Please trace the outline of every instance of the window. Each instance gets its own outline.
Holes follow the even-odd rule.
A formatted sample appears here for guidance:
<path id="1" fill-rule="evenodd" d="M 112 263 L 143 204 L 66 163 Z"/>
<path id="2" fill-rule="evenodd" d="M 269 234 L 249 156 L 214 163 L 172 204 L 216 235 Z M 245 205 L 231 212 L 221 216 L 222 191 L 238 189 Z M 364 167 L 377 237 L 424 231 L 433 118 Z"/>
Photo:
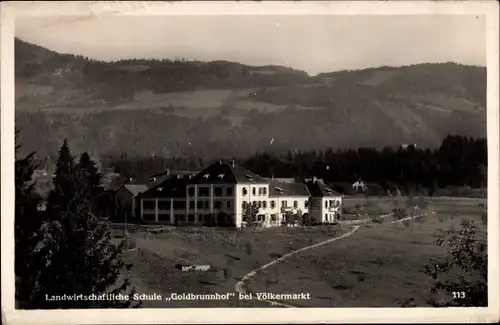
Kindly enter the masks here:
<path id="1" fill-rule="evenodd" d="M 257 208 L 258 206 L 258 202 L 257 201 L 253 201 L 252 204 L 253 207 Z"/>
<path id="2" fill-rule="evenodd" d="M 296 210 L 298 207 L 298 201 L 295 200 L 293 204 L 293 206 Z"/>
<path id="3" fill-rule="evenodd" d="M 325 208 L 328 208 L 328 201 L 325 201 Z"/>
<path id="4" fill-rule="evenodd" d="M 198 190 L 198 196 L 205 196 L 203 197 L 209 196 L 209 188 L 207 187 L 199 187 Z"/>
<path id="5" fill-rule="evenodd" d="M 197 204 L 198 209 L 208 209 L 209 207 L 209 202 L 207 201 L 198 201 Z"/>
<path id="6" fill-rule="evenodd" d="M 258 192 L 259 197 L 261 194 L 262 196 L 262 188 L 259 187 Z"/>
<path id="7" fill-rule="evenodd" d="M 173 204 L 173 208 L 177 210 L 180 209 L 185 209 L 186 207 L 186 201 L 174 201 Z"/>
<path id="8" fill-rule="evenodd" d="M 257 204 L 258 208 L 261 208 L 262 206 L 262 201 L 258 201 Z"/>
<path id="9" fill-rule="evenodd" d="M 271 214 L 271 221 L 274 221 L 272 222 L 276 221 L 276 214 Z"/>
<path id="10" fill-rule="evenodd" d="M 307 199 L 304 203 L 304 208 L 308 208 L 308 202 Z"/>
<path id="11" fill-rule="evenodd" d="M 220 209 L 222 208 L 222 201 L 217 200 L 215 201 L 214 202 L 214 208 L 219 210 Z"/>
<path id="12" fill-rule="evenodd" d="M 146 210 L 154 210 L 155 208 L 155 201 L 149 200 L 143 200 L 143 209 Z"/>
<path id="13" fill-rule="evenodd" d="M 194 214 L 188 214 L 188 222 L 195 222 L 195 218 Z"/>
<path id="14" fill-rule="evenodd" d="M 267 207 L 267 202 L 265 201 L 263 201 L 263 208 L 266 209 Z"/>
<path id="15" fill-rule="evenodd" d="M 195 201 L 189 201 L 189 207 L 190 209 L 194 209 L 195 207 Z"/>
<path id="16" fill-rule="evenodd" d="M 248 204 L 246 201 L 243 201 L 242 204 L 242 209 L 246 209 L 246 208 Z"/>
<path id="17" fill-rule="evenodd" d="M 222 196 L 223 189 L 221 188 L 223 187 L 215 187 L 214 190 L 214 195 L 218 197 Z"/>
<path id="18" fill-rule="evenodd" d="M 335 201 L 335 207 L 339 207 L 340 205 L 340 201 Z"/>
<path id="19" fill-rule="evenodd" d="M 183 214 L 176 214 L 176 218 L 178 221 L 179 222 L 185 222 L 185 215 Z"/>
<path id="20" fill-rule="evenodd" d="M 170 202 L 169 200 L 167 201 L 158 201 L 158 209 L 161 210 L 170 210 Z"/>
<path id="21" fill-rule="evenodd" d="M 285 200 L 281 202 L 281 206 L 284 208 L 288 207 L 287 206 L 287 201 Z"/>
<path id="22" fill-rule="evenodd" d="M 263 195 L 267 195 L 267 188 L 265 187 L 261 190 L 263 190 Z"/>
<path id="23" fill-rule="evenodd" d="M 256 188 L 254 188 L 256 187 L 252 188 L 252 195 L 254 195 L 255 197 L 256 193 Z"/>
<path id="24" fill-rule="evenodd" d="M 334 200 L 330 200 L 329 203 L 330 207 L 333 207 L 334 205 Z"/>
<path id="25" fill-rule="evenodd" d="M 227 209 L 231 209 L 231 201 L 227 201 L 226 203 L 226 207 Z"/>
<path id="26" fill-rule="evenodd" d="M 325 221 L 328 221 L 328 214 L 325 214 Z"/>
<path id="27" fill-rule="evenodd" d="M 191 196 L 195 196 L 195 187 L 189 187 L 188 190 L 188 195 Z"/>
<path id="28" fill-rule="evenodd" d="M 261 214 L 260 214 L 258 215 L 257 216 L 257 221 L 261 222 L 265 221 L 265 215 Z"/>
<path id="29" fill-rule="evenodd" d="M 270 206 L 273 210 L 276 206 L 275 201 L 273 200 L 271 200 L 270 202 Z"/>
<path id="30" fill-rule="evenodd" d="M 166 213 L 161 213 L 159 214 L 158 215 L 158 220 L 161 221 L 170 221 L 170 214 Z"/>
<path id="31" fill-rule="evenodd" d="M 226 190 L 226 196 L 233 196 L 233 188 L 231 187 L 227 187 Z"/>
<path id="32" fill-rule="evenodd" d="M 246 188 L 242 188 L 242 195 L 245 196 L 249 193 L 248 192 Z"/>

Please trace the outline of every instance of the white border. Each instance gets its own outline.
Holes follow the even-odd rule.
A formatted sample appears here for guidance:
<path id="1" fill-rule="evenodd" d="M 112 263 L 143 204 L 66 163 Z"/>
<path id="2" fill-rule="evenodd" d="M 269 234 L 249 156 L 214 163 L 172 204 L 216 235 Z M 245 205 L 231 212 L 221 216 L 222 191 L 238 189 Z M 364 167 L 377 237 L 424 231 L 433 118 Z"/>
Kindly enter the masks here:
<path id="1" fill-rule="evenodd" d="M 499 214 L 499 67 L 499 22 L 498 18 L 499 8 L 497 1 L 438 2 L 422 1 L 408 2 L 404 1 L 386 2 L 371 1 L 295 2 L 128 2 L 13 2 L 1 3 L 1 140 L 1 190 L 2 278 L 2 322 L 6 324 L 105 324 L 204 323 L 309 323 L 422 322 L 498 322 L 499 318 Z M 488 207 L 489 303 L 488 308 L 450 308 L 444 309 L 422 308 L 353 308 L 264 309 L 256 308 L 176 309 L 19 311 L 14 309 L 14 203 L 14 71 L 13 52 L 14 20 L 16 15 L 43 16 L 63 15 L 91 17 L 97 15 L 169 15 L 375 15 L 409 15 L 424 14 L 485 15 L 487 25 L 487 78 L 488 184 Z"/>

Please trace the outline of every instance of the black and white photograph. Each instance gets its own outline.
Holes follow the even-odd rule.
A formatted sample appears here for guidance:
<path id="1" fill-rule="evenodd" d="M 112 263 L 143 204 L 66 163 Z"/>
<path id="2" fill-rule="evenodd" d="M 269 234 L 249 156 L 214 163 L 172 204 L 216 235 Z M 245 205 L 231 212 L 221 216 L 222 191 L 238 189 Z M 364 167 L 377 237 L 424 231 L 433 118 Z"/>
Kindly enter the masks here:
<path id="1" fill-rule="evenodd" d="M 498 151 L 498 18 L 486 12 L 498 13 L 498 2 L 419 3 L 412 14 L 411 3 L 402 1 L 369 4 L 362 2 L 288 2 L 278 3 L 252 2 L 116 3 L 98 2 L 29 4 L 7 2 L 2 13 L 19 8 L 11 22 L 11 40 L 2 40 L 2 241 L 2 278 L 2 317 L 7 324 L 45 323 L 29 313 L 56 311 L 49 324 L 127 322 L 125 315 L 142 314 L 136 321 L 147 321 L 148 313 L 165 315 L 162 323 L 253 322 L 273 322 L 279 313 L 283 323 L 315 313 L 309 321 L 339 322 L 335 309 L 367 321 L 385 320 L 376 310 L 411 315 L 410 321 L 424 321 L 424 310 L 481 322 L 498 321 Z M 232 315 L 212 320 L 201 316 L 204 311 L 222 314 Z M 83 313 L 80 318 L 63 313 L 76 309 Z M 168 315 L 185 315 L 172 322 Z M 123 318 L 106 318 L 108 312 Z"/>

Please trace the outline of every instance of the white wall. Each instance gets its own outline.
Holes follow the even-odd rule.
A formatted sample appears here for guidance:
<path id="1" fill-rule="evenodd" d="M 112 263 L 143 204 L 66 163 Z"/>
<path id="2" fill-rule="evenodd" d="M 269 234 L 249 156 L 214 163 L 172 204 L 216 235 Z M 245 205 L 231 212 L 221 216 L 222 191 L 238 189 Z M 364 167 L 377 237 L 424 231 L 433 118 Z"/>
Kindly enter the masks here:
<path id="1" fill-rule="evenodd" d="M 245 200 L 247 203 L 255 201 L 269 201 L 269 184 L 237 184 L 235 194 L 235 209 L 236 225 L 237 227 L 241 226 L 242 222 L 242 214 L 243 210 L 242 205 Z M 243 194 L 243 189 L 246 189 L 246 194 Z M 265 194 L 261 191 L 265 188 Z M 261 213 L 262 209 L 259 209 L 259 213 Z M 259 193 L 259 189 L 261 189 L 260 196 Z M 253 193 L 255 189 L 255 194 Z"/>
<path id="2" fill-rule="evenodd" d="M 341 197 L 323 197 L 321 201 L 321 222 L 333 222 L 337 221 L 336 219 L 336 215 L 341 213 L 342 199 Z"/>
<path id="3" fill-rule="evenodd" d="M 267 226 L 280 225 L 285 213 L 281 210 L 282 202 L 286 202 L 287 210 L 296 214 L 300 209 L 303 214 L 308 213 L 310 217 L 319 222 L 334 222 L 336 214 L 341 212 L 342 201 L 342 197 L 336 197 L 314 198 L 306 196 L 289 196 L 269 197 L 269 184 L 202 184 L 198 185 L 189 185 L 186 189 L 186 198 L 164 199 L 158 200 L 171 200 L 170 213 L 170 221 L 174 224 L 174 214 L 183 214 L 186 222 L 189 214 L 195 214 L 194 224 L 203 224 L 203 215 L 214 214 L 221 211 L 233 216 L 237 227 L 242 226 L 243 216 L 243 202 L 266 202 L 265 206 L 262 204 L 257 214 L 264 215 L 265 220 L 262 225 Z M 187 206 L 183 209 L 174 209 L 173 200 L 178 201 L 185 200 Z M 157 215 L 166 211 L 149 210 L 143 209 L 141 214 L 148 213 Z M 206 188 L 208 195 L 201 197 L 199 195 L 199 188 Z M 215 187 L 222 187 L 222 196 L 215 196 Z M 208 202 L 207 208 L 198 207 L 198 201 L 204 201 Z M 221 209 L 215 209 L 215 201 L 222 201 Z M 194 187 L 194 193 L 190 194 L 189 187 Z M 227 194 L 227 188 L 232 188 L 232 193 Z M 154 203 L 156 199 L 143 199 Z M 190 201 L 194 201 L 194 207 L 190 207 Z M 275 220 L 273 223 L 270 216 L 275 215 Z M 274 208 L 271 207 L 271 201 L 275 202 Z M 293 206 L 295 201 L 298 203 L 296 208 Z M 334 201 L 332 207 L 330 207 L 330 201 Z M 228 209 L 227 202 L 231 203 Z M 246 189 L 245 195 L 242 189 Z M 326 202 L 328 207 L 324 206 Z"/>

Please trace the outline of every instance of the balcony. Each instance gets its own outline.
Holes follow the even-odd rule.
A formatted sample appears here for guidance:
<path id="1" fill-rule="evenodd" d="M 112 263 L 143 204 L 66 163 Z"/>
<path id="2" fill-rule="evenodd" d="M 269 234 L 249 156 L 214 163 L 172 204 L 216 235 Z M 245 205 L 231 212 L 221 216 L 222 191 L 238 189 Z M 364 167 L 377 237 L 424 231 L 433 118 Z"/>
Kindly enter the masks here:
<path id="1" fill-rule="evenodd" d="M 293 211 L 293 208 L 291 207 L 281 207 L 280 211 L 282 212 L 280 213 L 284 213 Z"/>

